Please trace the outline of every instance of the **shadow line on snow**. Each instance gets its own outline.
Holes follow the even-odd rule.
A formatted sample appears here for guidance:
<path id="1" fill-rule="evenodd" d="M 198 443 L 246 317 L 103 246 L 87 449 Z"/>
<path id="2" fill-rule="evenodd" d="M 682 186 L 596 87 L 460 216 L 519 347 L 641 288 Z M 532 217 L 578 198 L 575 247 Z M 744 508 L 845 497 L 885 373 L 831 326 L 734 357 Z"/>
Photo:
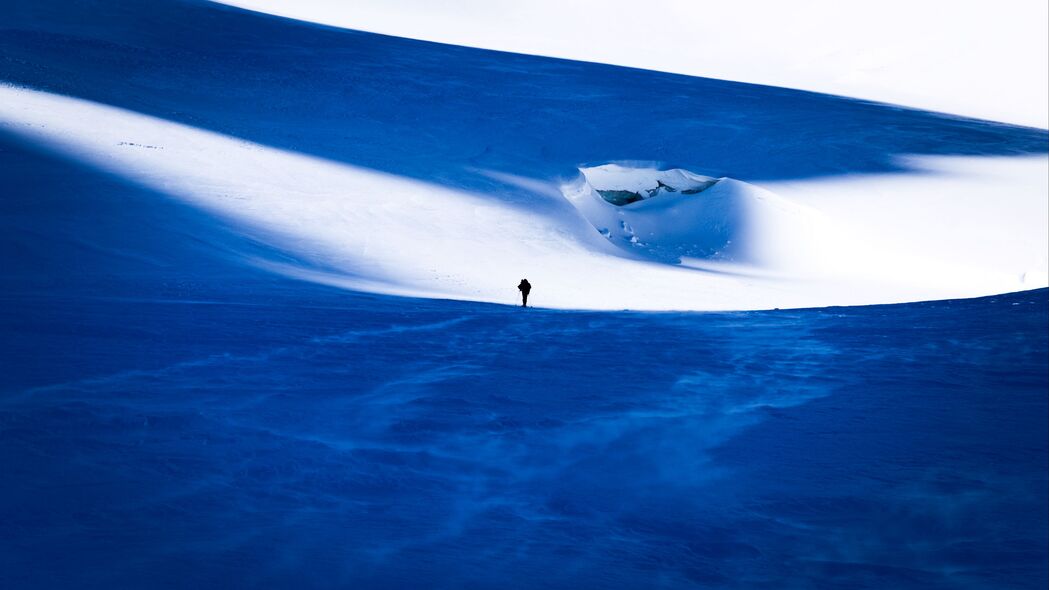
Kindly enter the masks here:
<path id="1" fill-rule="evenodd" d="M 640 159 L 680 166 L 702 174 L 754 181 L 788 180 L 849 174 L 905 171 L 899 157 L 912 155 L 1005 156 L 1049 153 L 1049 136 L 1046 131 L 824 94 L 598 64 L 445 45 L 324 26 L 194 0 L 165 0 L 146 4 L 116 0 L 43 1 L 5 6 L 5 25 L 0 34 L 0 80 L 106 104 L 275 147 L 402 176 L 493 195 L 507 201 L 535 204 L 530 192 L 478 171 L 485 170 L 546 181 L 576 176 L 576 163 Z"/>

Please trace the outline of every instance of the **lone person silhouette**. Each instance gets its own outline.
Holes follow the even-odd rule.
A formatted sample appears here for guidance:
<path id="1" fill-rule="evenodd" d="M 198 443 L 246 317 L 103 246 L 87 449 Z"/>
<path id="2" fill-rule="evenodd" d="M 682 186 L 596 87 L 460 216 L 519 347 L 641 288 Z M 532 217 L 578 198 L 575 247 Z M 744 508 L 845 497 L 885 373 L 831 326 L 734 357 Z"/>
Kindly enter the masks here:
<path id="1" fill-rule="evenodd" d="M 522 306 L 527 308 L 527 301 L 529 293 L 531 289 L 531 285 L 527 279 L 522 279 L 517 288 L 521 291 L 523 301 Z"/>

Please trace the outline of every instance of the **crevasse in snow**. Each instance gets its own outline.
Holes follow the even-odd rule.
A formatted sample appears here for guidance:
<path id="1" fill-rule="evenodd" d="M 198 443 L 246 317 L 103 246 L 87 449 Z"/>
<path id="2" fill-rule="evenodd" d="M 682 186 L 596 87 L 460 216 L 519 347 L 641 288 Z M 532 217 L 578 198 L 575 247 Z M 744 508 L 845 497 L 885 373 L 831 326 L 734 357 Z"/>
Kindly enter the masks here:
<path id="1" fill-rule="evenodd" d="M 581 168 L 579 178 L 562 186 L 565 196 L 601 234 L 614 244 L 637 256 L 677 264 L 685 260 L 711 261 L 759 267 L 767 271 L 810 270 L 824 248 L 843 247 L 841 240 L 832 241 L 831 225 L 819 212 L 785 199 L 768 190 L 731 178 L 714 178 L 678 168 L 663 170 L 650 166 L 611 164 Z"/>

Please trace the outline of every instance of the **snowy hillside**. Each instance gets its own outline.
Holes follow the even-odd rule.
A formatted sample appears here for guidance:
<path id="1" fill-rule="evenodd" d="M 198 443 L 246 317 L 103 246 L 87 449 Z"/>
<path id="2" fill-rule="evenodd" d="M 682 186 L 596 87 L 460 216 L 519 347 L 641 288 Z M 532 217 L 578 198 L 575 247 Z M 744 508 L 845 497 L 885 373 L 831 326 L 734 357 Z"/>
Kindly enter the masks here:
<path id="1" fill-rule="evenodd" d="M 770 1 L 758 0 L 711 1 L 707 0 L 579 0 L 571 2 L 552 0 L 459 0 L 455 2 L 430 2 L 415 0 L 295 0 L 218 0 L 222 3 L 334 26 L 467 46 L 588 61 L 830 93 L 1036 127 L 1049 128 L 1049 4 L 1038 0 L 1014 0 L 996 3 L 937 0 L 883 0 L 876 2 L 821 0 Z"/>
<path id="2" fill-rule="evenodd" d="M 715 310 L 864 304 L 975 296 L 1044 287 L 1048 281 L 1047 132 L 800 91 L 450 46 L 322 27 L 203 2 L 163 2 L 150 5 L 45 1 L 11 7 L 0 65 L 0 129 L 24 142 L 110 174 L 219 219 L 241 240 L 264 245 L 271 254 L 245 253 L 236 241 L 217 247 L 219 256 L 307 280 L 381 293 L 512 303 L 520 277 L 533 281 L 535 305 L 566 308 Z M 669 173 L 721 180 L 706 189 L 658 190 L 642 202 L 617 205 L 590 194 L 594 171 L 625 164 L 636 180 Z M 48 247 L 36 238 L 21 245 L 27 252 Z M 195 239 L 216 243 L 225 238 L 202 234 Z"/>

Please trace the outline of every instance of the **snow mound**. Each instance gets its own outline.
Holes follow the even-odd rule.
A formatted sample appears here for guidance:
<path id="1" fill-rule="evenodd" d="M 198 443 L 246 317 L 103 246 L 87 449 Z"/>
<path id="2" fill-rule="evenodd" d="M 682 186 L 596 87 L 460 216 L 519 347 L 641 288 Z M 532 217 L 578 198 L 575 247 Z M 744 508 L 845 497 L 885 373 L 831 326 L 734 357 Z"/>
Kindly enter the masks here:
<path id="1" fill-rule="evenodd" d="M 651 167 L 637 167 L 614 163 L 580 169 L 580 178 L 562 187 L 563 194 L 601 234 L 614 244 L 637 256 L 673 263 L 694 260 L 741 264 L 772 271 L 811 269 L 832 242 L 831 225 L 820 213 L 786 199 L 768 190 L 731 178 L 713 178 L 682 169 L 661 170 Z"/>

